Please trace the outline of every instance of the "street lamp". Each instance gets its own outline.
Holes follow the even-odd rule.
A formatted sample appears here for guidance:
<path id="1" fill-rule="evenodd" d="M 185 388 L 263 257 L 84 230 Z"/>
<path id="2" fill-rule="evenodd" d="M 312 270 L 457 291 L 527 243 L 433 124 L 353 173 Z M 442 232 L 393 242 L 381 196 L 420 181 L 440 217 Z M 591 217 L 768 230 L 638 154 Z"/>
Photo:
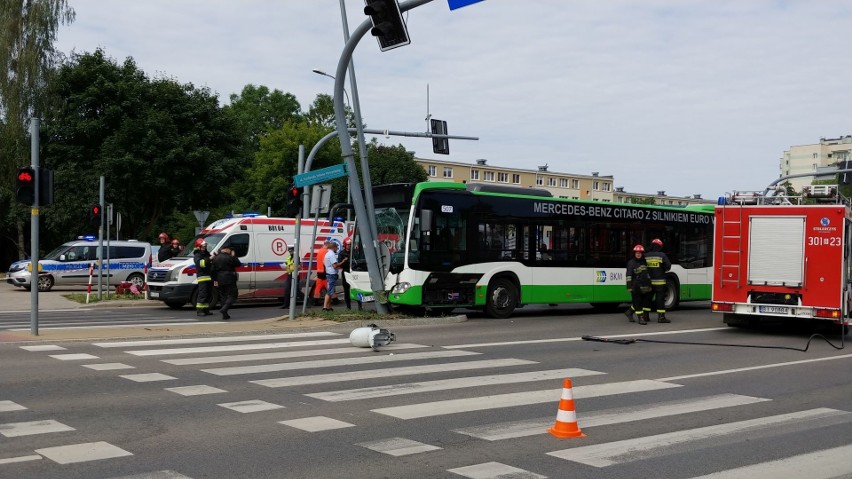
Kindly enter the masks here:
<path id="1" fill-rule="evenodd" d="M 312 72 L 317 74 L 323 76 L 330 78 L 333 80 L 337 79 L 335 77 L 321 70 L 317 69 L 313 69 Z M 351 102 L 349 98 L 347 90 L 344 87 L 344 94 L 346 98 L 348 104 L 351 109 Z"/>

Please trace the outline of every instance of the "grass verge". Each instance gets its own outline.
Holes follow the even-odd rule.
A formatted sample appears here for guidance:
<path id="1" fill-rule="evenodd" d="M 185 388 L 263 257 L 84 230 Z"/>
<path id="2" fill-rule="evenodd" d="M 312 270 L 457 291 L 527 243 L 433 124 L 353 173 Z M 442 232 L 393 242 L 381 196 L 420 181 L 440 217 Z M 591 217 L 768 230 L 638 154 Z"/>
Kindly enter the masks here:
<path id="1" fill-rule="evenodd" d="M 100 301 L 98 298 L 96 292 L 89 295 L 89 304 L 93 303 L 110 301 L 125 300 L 145 300 L 145 295 L 121 294 L 117 294 L 111 293 L 108 298 L 106 294 L 102 294 Z M 83 304 L 86 304 L 86 293 L 71 293 L 61 295 L 67 299 Z"/>

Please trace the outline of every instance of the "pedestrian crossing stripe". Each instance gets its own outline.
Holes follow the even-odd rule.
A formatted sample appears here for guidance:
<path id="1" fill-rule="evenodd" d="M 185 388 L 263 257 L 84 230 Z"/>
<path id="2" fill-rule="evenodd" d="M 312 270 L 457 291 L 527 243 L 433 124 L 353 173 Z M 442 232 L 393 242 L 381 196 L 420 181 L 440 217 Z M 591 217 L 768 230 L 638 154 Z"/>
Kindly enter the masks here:
<path id="1" fill-rule="evenodd" d="M 411 419 L 509 407 L 553 402 L 555 405 L 559 400 L 562 392 L 561 388 L 466 398 L 431 402 L 392 407 L 373 409 L 373 412 L 406 420 Z M 671 388 L 682 387 L 677 384 L 660 382 L 651 380 L 637 380 L 631 381 L 584 386 L 573 388 L 575 399 L 621 394 L 627 394 Z"/>
<path id="2" fill-rule="evenodd" d="M 791 433 L 791 426 L 799 430 L 852 422 L 852 413 L 828 408 L 817 408 L 808 410 L 685 430 L 600 444 L 553 451 L 546 453 L 551 456 L 599 468 L 673 454 L 679 451 L 686 451 L 686 444 L 691 452 L 697 447 L 695 443 L 706 440 L 724 438 L 749 432 L 758 433 L 783 426 L 786 433 Z M 685 446 L 679 450 L 677 446 Z"/>

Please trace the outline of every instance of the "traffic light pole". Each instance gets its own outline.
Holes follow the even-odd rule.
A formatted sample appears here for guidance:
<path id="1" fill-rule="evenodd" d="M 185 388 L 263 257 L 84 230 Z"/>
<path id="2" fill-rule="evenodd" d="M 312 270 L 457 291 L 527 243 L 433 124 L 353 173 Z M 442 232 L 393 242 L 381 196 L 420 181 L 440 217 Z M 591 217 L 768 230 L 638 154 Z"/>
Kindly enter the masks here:
<path id="1" fill-rule="evenodd" d="M 40 120 L 37 118 L 31 118 L 30 126 L 31 134 L 31 158 L 35 181 L 34 180 L 35 188 L 34 200 L 31 209 L 31 273 L 30 277 L 31 303 L 31 334 L 38 337 L 38 311 L 39 307 L 38 294 L 38 288 L 40 272 L 39 267 L 39 208 L 40 188 L 41 188 L 39 175 L 39 142 Z"/>
<path id="2" fill-rule="evenodd" d="M 356 215 L 360 218 L 368 218 L 368 213 L 362 191 L 359 184 L 352 146 L 346 122 L 344 103 L 344 81 L 355 47 L 371 27 L 373 23 L 368 19 L 356 28 L 345 45 L 340 57 L 335 74 L 334 103 L 337 130 L 341 148 L 341 155 L 349 171 L 348 180 Z M 371 286 L 376 300 L 377 313 L 386 315 L 389 311 L 386 305 L 387 299 L 384 294 L 385 288 L 378 257 L 378 241 L 371 227 L 359 229 L 363 242 Z M 430 2 L 433 0 L 410 0 L 399 6 L 402 12 Z M 364 178 L 364 190 L 371 190 L 372 186 L 367 178 Z"/>
<path id="3" fill-rule="evenodd" d="M 98 212 L 100 216 L 98 236 L 99 239 L 98 252 L 97 256 L 98 260 L 98 293 L 97 297 L 99 301 L 102 300 L 103 267 L 104 254 L 103 247 L 103 230 L 104 210 L 103 206 L 105 201 L 105 177 L 101 175 L 99 182 L 99 203 L 100 207 Z"/>

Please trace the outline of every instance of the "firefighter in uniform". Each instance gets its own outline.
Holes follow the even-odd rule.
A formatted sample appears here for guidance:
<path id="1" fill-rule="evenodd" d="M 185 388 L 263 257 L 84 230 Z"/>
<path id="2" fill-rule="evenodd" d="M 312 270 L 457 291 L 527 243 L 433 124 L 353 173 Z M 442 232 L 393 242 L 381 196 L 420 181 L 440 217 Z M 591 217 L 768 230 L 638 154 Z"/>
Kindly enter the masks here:
<path id="1" fill-rule="evenodd" d="M 663 242 L 658 238 L 654 238 L 645 255 L 645 259 L 650 277 L 654 296 L 654 303 L 658 317 L 658 323 L 670 323 L 665 314 L 666 280 L 666 274 L 671 268 L 671 263 L 666 254 L 662 252 Z"/>
<path id="2" fill-rule="evenodd" d="M 212 298 L 212 276 L 211 278 L 212 265 L 209 252 L 207 250 L 207 244 L 201 237 L 195 240 L 195 247 L 193 251 L 193 258 L 196 269 L 197 283 L 196 310 L 198 316 L 207 316 L 212 314 L 209 310 L 210 305 L 209 303 Z"/>
<path id="3" fill-rule="evenodd" d="M 626 310 L 625 314 L 630 322 L 634 322 L 633 313 L 635 312 L 638 319 L 638 324 L 643 325 L 647 325 L 647 319 L 651 310 L 651 296 L 652 292 L 651 281 L 644 255 L 644 248 L 640 243 L 633 247 L 634 257 L 628 261 L 626 271 L 626 285 L 632 296 L 632 302 L 631 307 Z"/>
<path id="4" fill-rule="evenodd" d="M 219 289 L 222 300 L 222 305 L 220 311 L 223 320 L 227 320 L 231 318 L 227 312 L 237 299 L 238 291 L 237 283 L 238 279 L 237 269 L 242 265 L 237 257 L 236 252 L 226 245 L 219 250 L 221 251 L 212 258 L 215 284 Z"/>

